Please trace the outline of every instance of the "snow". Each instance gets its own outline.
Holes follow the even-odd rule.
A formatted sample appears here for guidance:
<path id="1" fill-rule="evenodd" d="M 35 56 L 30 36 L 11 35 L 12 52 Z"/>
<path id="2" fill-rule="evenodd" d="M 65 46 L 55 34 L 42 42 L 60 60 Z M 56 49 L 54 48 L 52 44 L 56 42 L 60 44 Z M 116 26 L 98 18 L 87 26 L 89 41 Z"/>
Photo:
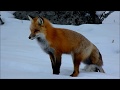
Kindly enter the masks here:
<path id="1" fill-rule="evenodd" d="M 96 15 L 99 16 L 100 16 L 105 12 L 107 11 L 96 11 Z"/>
<path id="2" fill-rule="evenodd" d="M 71 25 L 63 25 L 53 24 L 54 28 L 55 27 L 67 28 L 78 32 L 82 34 L 98 47 L 102 55 L 104 63 L 103 67 L 105 71 L 105 73 L 95 72 L 87 72 L 81 69 L 83 69 L 85 64 L 81 64 L 79 70 L 80 70 L 80 74 L 76 77 L 72 77 L 68 76 L 73 72 L 73 66 L 72 59 L 70 55 L 63 54 L 62 57 L 62 62 L 61 66 L 60 73 L 59 75 L 53 75 L 52 72 L 51 63 L 48 55 L 42 51 L 42 50 L 37 43 L 36 40 L 32 40 L 28 39 L 30 32 L 29 28 L 30 22 L 29 20 L 23 20 L 15 19 L 13 15 L 11 14 L 14 12 L 6 11 L 1 11 L 1 17 L 5 23 L 5 24 L 0 26 L 0 54 L 1 55 L 0 62 L 1 63 L 0 68 L 0 78 L 3 79 L 120 79 L 120 56 L 119 39 L 120 31 L 119 33 L 120 27 L 120 11 L 116 11 L 110 14 L 103 22 L 103 24 L 85 24 L 77 26 Z"/>
<path id="3" fill-rule="evenodd" d="M 115 13 L 110 13 L 112 14 L 108 16 L 108 17 L 102 22 L 107 24 L 111 23 L 115 24 L 120 25 L 120 11 L 116 11 Z"/>

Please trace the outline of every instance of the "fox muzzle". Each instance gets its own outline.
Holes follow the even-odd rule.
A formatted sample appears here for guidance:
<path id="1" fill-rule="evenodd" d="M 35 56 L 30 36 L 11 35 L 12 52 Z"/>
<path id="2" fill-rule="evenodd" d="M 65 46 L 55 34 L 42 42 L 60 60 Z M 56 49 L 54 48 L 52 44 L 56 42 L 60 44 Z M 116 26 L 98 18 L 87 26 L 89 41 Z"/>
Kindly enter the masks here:
<path id="1" fill-rule="evenodd" d="M 35 39 L 35 35 L 30 35 L 28 38 L 32 40 Z"/>

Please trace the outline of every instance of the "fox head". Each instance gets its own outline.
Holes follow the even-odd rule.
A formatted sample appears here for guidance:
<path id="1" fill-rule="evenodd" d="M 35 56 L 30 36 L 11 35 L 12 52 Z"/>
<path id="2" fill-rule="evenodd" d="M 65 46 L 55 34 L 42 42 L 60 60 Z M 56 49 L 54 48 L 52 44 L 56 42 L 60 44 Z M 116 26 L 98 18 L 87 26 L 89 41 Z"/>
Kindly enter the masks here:
<path id="1" fill-rule="evenodd" d="M 32 40 L 36 38 L 41 37 L 41 35 L 45 34 L 43 35 L 45 35 L 46 28 L 44 24 L 44 18 L 42 17 L 35 17 L 33 18 L 29 16 L 28 17 L 31 22 L 30 28 L 30 32 L 31 32 L 28 38 Z"/>

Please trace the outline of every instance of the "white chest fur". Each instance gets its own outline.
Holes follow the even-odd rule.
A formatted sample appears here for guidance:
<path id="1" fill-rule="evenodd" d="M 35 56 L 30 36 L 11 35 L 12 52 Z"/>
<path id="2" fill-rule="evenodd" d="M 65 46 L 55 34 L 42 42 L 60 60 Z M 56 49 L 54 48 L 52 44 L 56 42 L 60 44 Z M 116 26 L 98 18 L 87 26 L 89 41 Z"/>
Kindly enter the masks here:
<path id="1" fill-rule="evenodd" d="M 54 50 L 54 49 L 50 47 L 49 43 L 45 37 L 45 35 L 41 33 L 38 35 L 37 36 L 37 41 L 38 43 L 41 47 L 46 53 L 52 52 L 53 54 Z"/>

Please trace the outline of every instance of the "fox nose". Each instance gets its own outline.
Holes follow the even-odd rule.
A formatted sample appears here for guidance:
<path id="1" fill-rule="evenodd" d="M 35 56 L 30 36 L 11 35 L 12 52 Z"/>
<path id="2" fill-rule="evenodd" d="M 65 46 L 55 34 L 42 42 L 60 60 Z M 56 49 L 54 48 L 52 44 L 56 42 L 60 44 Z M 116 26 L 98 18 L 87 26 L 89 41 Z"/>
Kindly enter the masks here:
<path id="1" fill-rule="evenodd" d="M 28 38 L 31 39 L 30 35 Z"/>

